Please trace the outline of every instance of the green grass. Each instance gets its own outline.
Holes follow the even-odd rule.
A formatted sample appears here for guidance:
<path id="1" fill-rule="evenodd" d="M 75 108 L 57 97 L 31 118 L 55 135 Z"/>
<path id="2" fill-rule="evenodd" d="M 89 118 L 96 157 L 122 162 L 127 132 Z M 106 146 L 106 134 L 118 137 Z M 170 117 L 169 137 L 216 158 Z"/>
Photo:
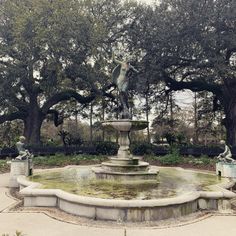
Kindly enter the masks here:
<path id="1" fill-rule="evenodd" d="M 54 156 L 47 156 L 41 157 L 43 156 L 35 157 L 34 158 L 33 162 L 35 167 L 39 166 L 42 167 L 57 167 L 69 165 L 77 165 L 94 164 L 98 164 L 107 159 L 107 157 L 105 156 L 85 155 L 69 155 L 67 156 L 62 154 L 58 154 Z"/>
<path id="2" fill-rule="evenodd" d="M 182 166 L 192 168 L 208 169 L 210 170 L 214 169 L 216 162 L 216 160 L 207 156 L 203 155 L 197 158 L 192 156 L 186 157 L 181 156 L 177 153 L 174 152 L 161 157 L 159 156 L 146 155 L 144 158 L 144 160 L 154 165 L 171 166 Z"/>
<path id="3" fill-rule="evenodd" d="M 10 165 L 6 163 L 8 162 L 5 160 L 0 160 L 0 173 L 2 173 L 9 172 L 10 168 Z"/>

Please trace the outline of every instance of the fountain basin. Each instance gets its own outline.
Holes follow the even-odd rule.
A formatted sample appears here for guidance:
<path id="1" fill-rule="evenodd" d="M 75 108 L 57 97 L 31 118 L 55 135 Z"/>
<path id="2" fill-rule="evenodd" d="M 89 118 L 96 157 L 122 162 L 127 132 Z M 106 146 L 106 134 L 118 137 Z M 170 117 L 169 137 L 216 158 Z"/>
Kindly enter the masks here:
<path id="1" fill-rule="evenodd" d="M 126 171 L 127 172 L 122 172 L 118 170 L 116 172 L 113 170 L 107 170 L 103 168 L 99 167 L 95 168 L 93 168 L 94 173 L 95 172 L 97 180 L 98 179 L 110 180 L 127 181 L 141 181 L 150 182 L 157 181 L 157 179 L 158 171 L 143 171 L 135 172 L 134 170 L 130 170 L 130 172 Z"/>
<path id="2" fill-rule="evenodd" d="M 230 199 L 235 197 L 236 195 L 227 189 L 235 185 L 235 182 L 226 180 L 214 186 L 211 191 L 202 191 L 193 190 L 185 192 L 182 194 L 171 197 L 164 198 L 143 200 L 135 199 L 131 200 L 117 199 L 106 199 L 99 197 L 85 196 L 73 194 L 60 189 L 42 189 L 41 183 L 29 181 L 24 175 L 17 178 L 21 190 L 20 192 L 24 198 L 24 207 L 35 207 L 39 206 L 44 207 L 56 207 L 69 213 L 98 220 L 127 221 L 131 222 L 152 221 L 161 220 L 170 218 L 183 216 L 200 210 L 230 210 Z M 163 167 L 162 170 L 160 173 L 165 171 Z M 195 171 L 192 171 L 193 175 L 195 175 Z M 177 185 L 173 182 L 173 186 Z M 171 168 L 170 173 L 173 172 Z"/>
<path id="3" fill-rule="evenodd" d="M 109 120 L 102 122 L 102 126 L 106 129 L 115 129 L 115 130 L 123 132 L 134 131 L 142 130 L 148 127 L 148 122 L 143 120 L 137 121 L 139 120 L 121 119 L 119 120 Z"/>

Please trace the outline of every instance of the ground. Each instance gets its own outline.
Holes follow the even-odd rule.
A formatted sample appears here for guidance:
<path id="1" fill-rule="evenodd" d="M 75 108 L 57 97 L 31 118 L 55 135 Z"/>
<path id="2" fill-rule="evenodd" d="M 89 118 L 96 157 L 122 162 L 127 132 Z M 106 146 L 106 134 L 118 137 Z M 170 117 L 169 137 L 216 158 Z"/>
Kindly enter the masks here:
<path id="1" fill-rule="evenodd" d="M 77 217 L 63 212 L 54 208 L 24 208 L 17 194 L 17 191 L 13 191 L 8 188 L 9 173 L 1 173 L 0 178 L 0 235 L 6 233 L 12 236 L 17 230 L 22 232 L 28 236 L 36 236 L 40 235 L 59 236 L 87 235 L 91 236 L 95 235 L 134 236 L 145 235 L 174 236 L 196 236 L 200 235 L 203 236 L 223 236 L 226 234 L 236 235 L 236 230 L 235 224 L 236 218 L 236 211 L 226 214 L 201 212 L 179 219 L 174 219 L 166 221 L 149 223 L 145 222 L 141 224 L 123 224 L 125 223 L 95 221 Z M 94 164 L 102 160 L 106 159 L 106 157 L 96 157 L 95 160 L 91 160 L 91 157 L 75 157 L 71 159 L 67 157 L 60 156 L 49 158 L 36 158 L 35 162 L 36 166 L 45 168 L 52 167 L 57 163 L 57 166 L 64 166 L 68 164 Z M 191 160 L 193 159 L 181 159 L 181 163 L 176 164 L 183 167 L 214 170 L 214 161 L 205 160 L 204 158 Z M 0 164 L 0 172 L 9 172 L 9 166 L 4 160 Z M 154 164 L 164 165 L 160 160 L 153 160 L 149 157 L 149 161 Z M 174 164 L 171 158 L 167 164 Z"/>

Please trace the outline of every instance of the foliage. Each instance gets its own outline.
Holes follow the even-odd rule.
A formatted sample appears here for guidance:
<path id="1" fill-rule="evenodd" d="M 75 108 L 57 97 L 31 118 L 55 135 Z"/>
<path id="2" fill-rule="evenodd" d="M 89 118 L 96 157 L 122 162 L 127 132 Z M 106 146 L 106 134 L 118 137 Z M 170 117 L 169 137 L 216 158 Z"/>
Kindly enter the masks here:
<path id="1" fill-rule="evenodd" d="M 146 154 L 152 154 L 153 152 L 154 145 L 150 143 L 146 142 L 140 142 L 142 143 L 138 142 L 140 143 L 135 143 L 131 144 L 131 150 L 132 154 L 140 156 L 142 156 Z"/>
<path id="2" fill-rule="evenodd" d="M 156 7 L 143 9 L 143 13 L 139 20 L 135 22 L 129 33 L 133 43 L 133 48 L 141 51 L 144 55 L 141 60 L 143 67 L 149 65 L 150 84 L 158 84 L 160 81 L 166 83 L 165 93 L 186 89 L 190 89 L 194 92 L 203 91 L 208 91 L 214 95 L 213 105 L 215 110 L 223 108 L 225 115 L 224 124 L 227 130 L 227 141 L 232 145 L 236 145 L 236 112 L 236 97 L 233 95 L 236 94 L 236 75 L 235 71 L 236 65 L 235 60 L 236 50 L 235 46 L 236 34 L 236 2 L 231 0 L 211 0 L 207 1 L 203 0 L 162 0 Z M 143 79 L 141 75 L 139 79 Z"/>
<path id="3" fill-rule="evenodd" d="M 96 146 L 96 151 L 98 154 L 105 155 L 116 155 L 118 150 L 119 146 L 118 144 L 114 142 L 105 141 L 103 142 L 99 142 L 95 144 Z"/>
<path id="4" fill-rule="evenodd" d="M 179 150 L 176 148 L 174 148 L 172 147 L 169 154 L 166 155 L 160 158 L 160 163 L 163 165 L 178 165 L 182 163 L 183 163 L 184 159 L 183 158 L 179 153 Z"/>
<path id="5" fill-rule="evenodd" d="M 5 122 L 5 123 L 0 125 L 0 132 L 1 146 L 7 146 L 9 147 L 14 145 L 18 140 L 19 136 L 23 135 L 22 134 L 22 130 L 23 126 L 22 122 L 15 120 L 17 121 L 11 122 Z"/>
<path id="6" fill-rule="evenodd" d="M 77 137 L 73 137 L 70 133 L 64 130 L 62 130 L 58 132 L 58 134 L 61 138 L 64 146 L 69 146 L 73 145 L 80 146 L 82 144 L 82 140 L 77 133 Z"/>
<path id="7" fill-rule="evenodd" d="M 198 158 L 190 157 L 186 158 L 186 160 L 187 162 L 197 166 L 197 165 L 201 165 L 205 166 L 210 165 L 215 165 L 215 164 L 217 161 L 205 155 L 202 155 Z"/>
<path id="8" fill-rule="evenodd" d="M 211 93 L 204 91 L 205 92 L 200 92 L 195 94 L 196 100 L 194 106 L 196 106 L 196 110 L 195 131 L 195 136 L 196 136 L 194 141 L 198 142 L 205 139 L 206 141 L 206 137 L 214 137 L 218 142 L 221 138 L 222 140 L 222 135 L 224 134 L 224 130 L 222 124 L 223 111 L 214 111 L 213 106 L 214 97 Z"/>
<path id="9" fill-rule="evenodd" d="M 117 40 L 123 38 L 133 20 L 135 20 L 134 12 L 136 4 L 131 2 L 124 3 L 119 0 L 111 1 L 102 1 L 98 0 L 84 1 L 62 0 L 58 1 L 44 0 L 21 0 L 7 0 L 1 2 L 0 45 L 0 83 L 1 87 L 0 100 L 0 105 L 3 113 L 0 117 L 0 123 L 19 119 L 24 121 L 24 133 L 29 143 L 40 143 L 40 129 L 43 121 L 49 117 L 53 119 L 56 126 L 62 123 L 67 112 L 62 105 L 68 101 L 74 101 L 86 105 L 99 96 L 113 97 L 107 90 L 111 87 L 107 71 L 107 62 L 110 58 L 112 48 Z"/>
<path id="10" fill-rule="evenodd" d="M 76 155 L 66 156 L 62 154 L 57 154 L 53 156 L 37 157 L 35 157 L 33 161 L 35 166 L 46 167 L 57 167 L 69 165 L 92 164 L 98 164 L 107 159 L 107 157 L 100 155 L 102 156 L 86 155 Z"/>
<path id="11" fill-rule="evenodd" d="M 0 173 L 4 173 L 9 171 L 10 169 L 9 163 L 8 165 L 6 160 L 0 160 Z"/>

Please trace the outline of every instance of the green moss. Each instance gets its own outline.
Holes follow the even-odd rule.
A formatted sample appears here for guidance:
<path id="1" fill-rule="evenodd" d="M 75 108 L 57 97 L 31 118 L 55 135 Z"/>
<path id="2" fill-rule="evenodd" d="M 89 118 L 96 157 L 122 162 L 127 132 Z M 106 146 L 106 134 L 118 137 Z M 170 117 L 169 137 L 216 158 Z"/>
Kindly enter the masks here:
<path id="1" fill-rule="evenodd" d="M 126 182 L 107 180 L 95 180 L 93 174 L 89 168 L 82 167 L 80 168 L 71 168 L 60 171 L 54 171 L 46 172 L 30 177 L 30 180 L 41 183 L 45 189 L 55 188 L 64 190 L 68 192 L 84 196 L 112 199 L 125 199 L 129 200 L 134 199 L 151 199 L 171 197 L 191 191 L 202 190 L 212 190 L 210 186 L 221 182 L 216 176 L 202 173 L 180 170 L 173 168 L 160 168 L 159 180 L 155 183 L 135 182 L 130 181 Z"/>

